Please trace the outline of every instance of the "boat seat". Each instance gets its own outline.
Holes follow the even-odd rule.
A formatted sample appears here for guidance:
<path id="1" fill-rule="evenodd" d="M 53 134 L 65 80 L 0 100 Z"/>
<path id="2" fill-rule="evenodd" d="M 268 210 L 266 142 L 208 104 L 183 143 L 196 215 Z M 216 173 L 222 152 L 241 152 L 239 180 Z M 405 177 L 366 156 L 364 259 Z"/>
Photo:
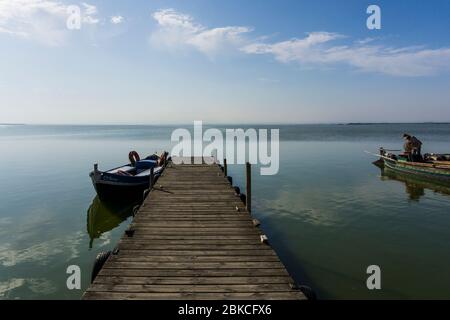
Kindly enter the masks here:
<path id="1" fill-rule="evenodd" d="M 149 176 L 150 174 L 151 169 L 147 169 L 145 170 L 144 170 L 135 175 L 136 176 Z M 154 174 L 156 174 L 160 172 L 162 168 L 163 167 L 155 167 L 154 172 Z"/>
<path id="2" fill-rule="evenodd" d="M 135 163 L 135 166 L 137 170 L 149 169 L 156 166 L 157 165 L 157 161 L 155 160 L 140 160 Z"/>
<path id="3" fill-rule="evenodd" d="M 127 166 L 125 166 L 118 168 L 108 171 L 106 172 L 111 173 L 117 173 L 119 170 L 127 172 L 131 171 L 135 168 L 134 167 L 126 165 Z"/>
<path id="4" fill-rule="evenodd" d="M 143 176 L 150 175 L 150 169 L 146 169 L 148 170 L 144 170 L 134 176 Z"/>

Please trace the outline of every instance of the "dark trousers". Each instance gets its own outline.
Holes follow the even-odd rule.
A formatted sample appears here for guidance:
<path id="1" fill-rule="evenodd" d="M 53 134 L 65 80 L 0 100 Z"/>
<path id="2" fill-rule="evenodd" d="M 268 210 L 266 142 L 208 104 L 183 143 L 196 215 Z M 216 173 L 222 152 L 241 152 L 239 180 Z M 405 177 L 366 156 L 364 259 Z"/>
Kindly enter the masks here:
<path id="1" fill-rule="evenodd" d="M 410 154 L 410 158 L 409 160 L 413 162 L 420 162 L 422 161 L 422 157 L 420 151 L 420 149 L 414 149 Z"/>

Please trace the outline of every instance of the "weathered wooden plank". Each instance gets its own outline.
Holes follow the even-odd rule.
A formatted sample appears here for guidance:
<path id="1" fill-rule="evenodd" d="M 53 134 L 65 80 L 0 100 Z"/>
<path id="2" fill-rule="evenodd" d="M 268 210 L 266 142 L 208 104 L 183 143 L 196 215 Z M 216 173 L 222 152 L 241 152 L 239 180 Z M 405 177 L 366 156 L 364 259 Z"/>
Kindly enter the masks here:
<path id="1" fill-rule="evenodd" d="M 120 248 L 120 255 L 130 255 L 153 256 L 167 255 L 176 256 L 181 255 L 208 256 L 237 256 L 235 255 L 244 256 L 256 256 L 275 255 L 274 251 L 268 247 L 267 249 L 259 250 L 213 250 L 209 251 L 203 250 L 166 250 L 162 251 L 160 250 L 142 249 L 138 249 Z"/>
<path id="2" fill-rule="evenodd" d="M 158 210 L 181 209 L 186 208 L 190 209 L 203 208 L 225 209 L 234 209 L 236 205 L 242 209 L 240 210 L 245 210 L 243 203 L 238 197 L 234 201 L 222 201 L 220 200 L 216 201 L 197 199 L 191 199 L 175 200 L 168 202 L 157 202 L 153 203 L 145 208 L 151 208 L 154 210 Z"/>
<path id="3" fill-rule="evenodd" d="M 146 229 L 136 229 L 135 234 L 142 233 L 147 233 L 147 234 L 152 236 L 156 235 L 173 236 L 188 236 L 192 235 L 193 236 L 228 236 L 226 235 L 239 236 L 243 234 L 240 232 L 230 232 L 226 231 L 222 232 L 214 232 L 202 231 L 188 232 L 190 231 L 184 232 L 180 232 L 175 230 L 169 231 L 158 231 L 154 229 L 150 230 Z M 260 238 L 261 233 L 254 232 L 256 233 L 251 233 L 251 235 L 256 236 Z"/>
<path id="4" fill-rule="evenodd" d="M 184 262 L 160 262 L 138 261 L 139 262 L 131 261 L 116 261 L 108 264 L 107 268 L 122 269 L 174 269 L 190 270 L 211 269 L 259 269 L 257 270 L 266 269 L 282 269 L 283 267 L 280 262 L 274 261 L 276 262 L 200 262 L 196 261 Z"/>
<path id="5" fill-rule="evenodd" d="M 206 250 L 210 251 L 225 250 L 261 250 L 262 247 L 261 244 L 234 244 L 230 245 L 226 244 L 170 244 L 167 245 L 161 244 L 149 244 L 146 242 L 128 241 L 122 240 L 119 244 L 119 248 L 124 249 L 161 250 Z"/>
<path id="6" fill-rule="evenodd" d="M 249 239 L 251 240 L 257 238 L 259 241 L 260 239 L 258 235 L 246 235 L 248 234 L 232 235 L 227 234 L 221 235 L 199 235 L 191 234 L 183 235 L 175 234 L 177 235 L 148 234 L 144 232 L 140 232 L 143 230 L 136 230 L 134 236 L 139 239 L 154 240 L 205 240 L 205 242 L 209 240 L 244 240 Z"/>
<path id="7" fill-rule="evenodd" d="M 292 290 L 289 285 L 285 283 L 283 284 L 237 284 L 193 285 L 184 285 L 180 284 L 174 285 L 163 285 L 131 284 L 116 284 L 110 283 L 108 284 L 96 284 L 96 286 L 88 290 L 88 292 L 133 292 L 137 293 L 141 292 L 152 293 L 188 293 L 192 292 L 199 293 L 217 293 L 238 292 L 245 293 L 268 292 L 288 292 Z"/>
<path id="8" fill-rule="evenodd" d="M 227 222 L 240 221 L 248 221 L 248 217 L 243 215 L 232 214 L 234 215 L 203 215 L 197 216 L 193 215 L 179 216 L 165 216 L 167 217 L 148 215 L 145 216 L 141 215 L 136 215 L 134 222 L 149 222 L 147 223 L 156 222 L 163 222 L 167 221 L 170 222 L 175 221 L 184 222 L 182 221 L 191 222 L 213 222 L 217 223 L 219 221 Z"/>
<path id="9" fill-rule="evenodd" d="M 252 256 L 239 256 L 237 255 L 231 256 L 230 255 L 224 256 L 168 256 L 164 255 L 154 256 L 136 255 L 112 255 L 110 258 L 111 262 L 116 261 L 145 262 L 194 262 L 192 263 L 201 262 L 266 262 L 279 262 L 278 257 L 274 255 Z"/>
<path id="10" fill-rule="evenodd" d="M 249 220 L 241 220 L 243 221 L 235 220 L 230 222 L 224 221 L 164 221 L 148 220 L 144 221 L 140 219 L 135 219 L 132 224 L 143 228 L 150 227 L 173 228 L 185 228 L 189 227 L 202 228 L 224 228 L 237 227 L 241 228 L 246 227 L 255 227 Z"/>
<path id="11" fill-rule="evenodd" d="M 207 241 L 203 239 L 185 240 L 186 239 L 178 240 L 168 239 L 162 240 L 152 240 L 147 238 L 141 237 L 139 235 L 135 235 L 131 238 L 123 238 L 120 243 L 144 243 L 150 246 L 157 245 L 183 245 L 187 246 L 194 245 L 204 245 L 208 244 L 215 245 L 253 245 L 260 246 L 260 240 L 257 236 L 250 239 L 211 239 Z"/>
<path id="12" fill-rule="evenodd" d="M 173 300 L 171 299 L 182 300 L 300 300 L 305 299 L 304 295 L 297 291 L 275 292 L 243 293 L 214 293 L 216 294 L 206 293 L 149 293 L 145 292 L 139 293 L 111 292 L 96 292 L 88 291 L 85 295 L 85 299 L 100 299 L 105 300 L 109 299 L 118 300 L 127 300 L 131 299 L 136 300 L 150 300 L 148 299 L 157 300 Z"/>
<path id="13" fill-rule="evenodd" d="M 171 234 L 178 235 L 176 234 L 183 235 L 189 234 L 202 235 L 200 234 L 209 235 L 234 235 L 245 234 L 260 235 L 259 231 L 255 228 L 241 228 L 237 229 L 227 228 L 153 228 L 149 227 L 143 228 L 137 226 L 134 230 L 138 230 L 141 232 L 145 232 L 149 234 Z"/>
<path id="14" fill-rule="evenodd" d="M 126 268 L 122 269 L 118 268 L 109 268 L 109 264 L 105 264 L 99 274 L 105 276 L 139 276 L 170 277 L 178 276 L 185 277 L 211 277 L 220 276 L 237 277 L 260 276 L 262 277 L 267 276 L 284 276 L 288 275 L 287 271 L 283 268 L 257 269 L 247 269 L 243 268 L 239 269 L 162 269 Z"/>
<path id="15" fill-rule="evenodd" d="M 163 201 L 167 199 L 171 202 L 166 204 L 188 203 L 195 202 L 216 204 L 217 203 L 231 204 L 236 203 L 242 202 L 238 196 L 233 194 L 231 195 L 212 196 L 202 195 L 183 196 L 179 195 L 175 196 L 169 195 L 160 195 L 154 198 L 155 201 Z"/>
<path id="16" fill-rule="evenodd" d="M 160 189 L 155 190 L 155 188 L 151 193 L 155 195 L 162 194 L 180 196 L 200 196 L 205 195 L 209 196 L 216 195 L 236 195 L 234 189 L 230 186 L 229 188 L 203 189 L 205 188 L 189 189 L 177 189 L 173 190 L 170 188 L 159 190 Z M 158 185 L 155 186 L 158 187 Z"/>
<path id="17" fill-rule="evenodd" d="M 207 284 L 211 285 L 232 284 L 285 284 L 292 283 L 290 276 L 279 276 L 257 277 L 247 276 L 249 277 L 148 277 L 144 276 L 140 277 L 134 276 L 127 277 L 123 276 L 105 276 L 99 275 L 95 280 L 94 284 L 136 284 L 159 285 L 175 285 L 179 284 L 184 285 L 190 285 L 197 284 L 195 285 Z"/>
<path id="18" fill-rule="evenodd" d="M 206 203 L 188 204 L 177 203 L 171 204 L 153 204 L 150 206 L 146 206 L 142 208 L 142 212 L 162 212 L 167 211 L 182 210 L 186 211 L 186 210 L 199 212 L 203 211 L 203 212 L 226 211 L 232 212 L 236 212 L 236 207 L 238 207 L 240 211 L 244 212 L 245 208 L 242 202 L 235 203 L 231 204 L 230 203 L 224 204 L 210 204 Z"/>
<path id="19" fill-rule="evenodd" d="M 144 212 L 150 214 L 161 215 L 163 212 L 169 214 L 173 214 L 178 211 L 180 214 L 199 213 L 205 212 L 210 213 L 218 213 L 216 214 L 223 213 L 230 214 L 236 211 L 236 206 L 230 205 L 222 205 L 219 207 L 214 206 L 210 207 L 206 206 L 202 204 L 198 205 L 198 206 L 190 204 L 186 204 L 184 207 L 179 205 L 173 208 L 169 206 L 164 207 L 164 211 L 160 210 L 156 210 L 156 207 L 162 207 L 162 205 L 153 204 L 154 208 L 149 205 L 142 205 L 138 213 Z M 244 209 L 244 205 L 239 205 L 238 208 Z"/>
<path id="20" fill-rule="evenodd" d="M 244 217 L 248 219 L 250 216 L 245 212 L 237 211 L 235 207 L 229 207 L 222 209 L 220 208 L 216 210 L 212 209 L 201 208 L 191 209 L 186 209 L 179 213 L 179 215 L 176 214 L 177 209 L 166 210 L 164 211 L 165 215 L 161 214 L 162 211 L 158 211 L 148 210 L 144 208 L 137 213 L 135 217 L 149 217 L 147 218 L 156 217 L 165 217 L 169 218 L 180 217 L 190 217 L 194 218 L 197 216 L 203 217 L 208 215 L 213 216 L 218 219 L 222 216 L 235 217 Z"/>

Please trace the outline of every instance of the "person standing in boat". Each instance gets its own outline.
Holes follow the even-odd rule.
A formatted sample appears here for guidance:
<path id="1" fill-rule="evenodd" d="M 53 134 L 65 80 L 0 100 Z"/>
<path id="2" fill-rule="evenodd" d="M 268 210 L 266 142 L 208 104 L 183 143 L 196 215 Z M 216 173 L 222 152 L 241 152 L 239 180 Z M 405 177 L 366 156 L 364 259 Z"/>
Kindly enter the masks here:
<path id="1" fill-rule="evenodd" d="M 418 162 L 422 161 L 421 150 L 422 142 L 414 136 L 412 136 L 406 133 L 404 133 L 403 137 L 405 140 L 404 146 L 405 154 L 408 155 L 409 160 L 414 162 Z"/>

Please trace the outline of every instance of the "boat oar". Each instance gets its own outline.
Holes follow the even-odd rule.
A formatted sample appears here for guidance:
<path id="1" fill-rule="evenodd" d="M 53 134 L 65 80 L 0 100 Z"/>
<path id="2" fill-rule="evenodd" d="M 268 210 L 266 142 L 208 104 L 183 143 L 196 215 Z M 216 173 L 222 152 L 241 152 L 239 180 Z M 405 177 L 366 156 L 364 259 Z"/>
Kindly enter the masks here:
<path id="1" fill-rule="evenodd" d="M 364 151 L 365 153 L 375 156 L 380 156 L 380 157 L 383 155 L 378 154 L 365 150 Z"/>
<path id="2" fill-rule="evenodd" d="M 390 158 L 380 154 L 376 154 L 365 150 L 364 152 L 374 156 L 390 160 L 394 160 Z"/>

